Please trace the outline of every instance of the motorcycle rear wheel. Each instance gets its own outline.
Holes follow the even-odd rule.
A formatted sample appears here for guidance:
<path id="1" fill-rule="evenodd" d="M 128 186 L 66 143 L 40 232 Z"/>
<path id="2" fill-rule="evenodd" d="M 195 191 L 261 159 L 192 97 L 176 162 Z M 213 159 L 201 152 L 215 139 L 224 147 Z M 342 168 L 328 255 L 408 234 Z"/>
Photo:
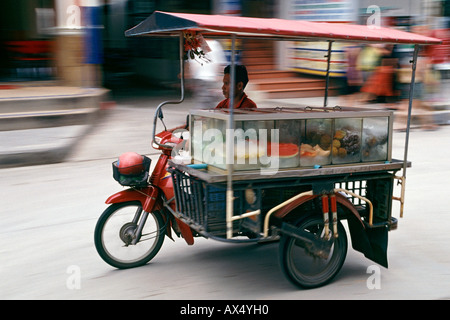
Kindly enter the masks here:
<path id="1" fill-rule="evenodd" d="M 332 233 L 330 240 L 332 243 L 325 256 L 315 255 L 311 253 L 303 242 L 299 241 L 292 237 L 285 235 L 281 236 L 280 247 L 280 262 L 283 272 L 292 283 L 304 289 L 314 288 L 322 286 L 330 282 L 337 274 L 340 270 L 345 260 L 348 246 L 346 233 L 344 228 L 340 221 L 338 221 L 338 237 L 334 238 Z M 323 237 L 324 227 L 323 218 L 319 216 L 311 216 L 295 224 L 299 229 L 312 235 L 319 241 Z"/>
<path id="2" fill-rule="evenodd" d="M 132 242 L 134 238 L 134 234 L 144 213 L 139 202 L 124 202 L 110 205 L 102 214 L 96 224 L 94 235 L 94 240 L 96 249 L 101 258 L 107 263 L 112 266 L 121 269 L 131 268 L 144 265 L 150 261 L 159 251 L 163 243 L 165 235 L 165 225 L 163 217 L 159 211 L 149 213 L 144 225 L 141 235 L 135 245 Z"/>

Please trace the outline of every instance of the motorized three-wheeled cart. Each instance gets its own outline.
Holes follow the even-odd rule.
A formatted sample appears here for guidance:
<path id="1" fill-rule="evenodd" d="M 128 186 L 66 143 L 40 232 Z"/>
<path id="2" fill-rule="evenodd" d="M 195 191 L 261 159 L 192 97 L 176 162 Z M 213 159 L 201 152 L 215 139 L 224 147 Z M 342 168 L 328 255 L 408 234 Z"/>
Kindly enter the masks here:
<path id="1" fill-rule="evenodd" d="M 387 267 L 388 232 L 397 228 L 397 220 L 392 214 L 392 202 L 399 199 L 402 216 L 405 188 L 406 168 L 410 166 L 407 156 L 412 98 L 410 98 L 404 154 L 404 160 L 392 159 L 394 113 L 386 109 L 350 108 L 328 105 L 328 78 L 332 44 L 337 41 L 367 43 L 415 44 L 412 66 L 411 94 L 414 89 L 414 73 L 420 45 L 439 43 L 437 39 L 390 29 L 343 24 L 191 14 L 154 12 L 149 18 L 126 32 L 126 36 L 170 36 L 179 38 L 180 50 L 181 100 L 162 102 L 154 113 L 153 146 L 162 151 L 153 172 L 149 173 L 150 161 L 147 156 L 137 172 L 130 166 L 123 166 L 124 160 L 113 164 L 115 178 L 123 185 L 131 187 L 108 198 L 107 203 L 111 205 L 100 218 L 96 228 L 95 239 L 97 250 L 105 261 L 118 268 L 135 267 L 146 263 L 157 254 L 166 235 L 172 238 L 172 230 L 192 245 L 196 236 L 237 243 L 279 241 L 281 267 L 289 280 L 305 289 L 326 284 L 338 273 L 344 262 L 347 250 L 347 233 L 341 221 L 346 220 L 353 248 L 383 266 Z M 191 110 L 189 118 L 189 141 L 186 133 L 177 136 L 168 129 L 156 135 L 157 121 L 163 119 L 162 109 L 163 105 L 183 103 L 184 97 L 184 65 L 185 47 L 194 50 L 192 38 L 231 38 L 231 83 L 234 83 L 236 39 L 328 41 L 328 63 L 324 104 L 320 106 L 277 106 L 253 109 L 227 109 Z M 119 211 L 131 206 L 130 216 L 111 226 Z M 135 257 L 127 256 L 138 247 L 144 248 Z M 393 196 L 396 182 L 401 188 L 399 196 Z M 189 148 L 188 157 L 177 157 Z"/>

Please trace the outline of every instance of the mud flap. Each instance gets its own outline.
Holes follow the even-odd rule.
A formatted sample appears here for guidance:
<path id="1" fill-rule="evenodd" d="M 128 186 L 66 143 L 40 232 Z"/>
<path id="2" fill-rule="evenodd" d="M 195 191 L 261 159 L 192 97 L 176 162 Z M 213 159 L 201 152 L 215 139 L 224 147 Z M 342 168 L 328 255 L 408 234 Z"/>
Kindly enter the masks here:
<path id="1" fill-rule="evenodd" d="M 192 245 L 194 244 L 194 240 L 191 228 L 185 223 L 183 222 L 179 219 L 175 217 L 175 220 L 182 235 L 188 245 Z"/>
<path id="2" fill-rule="evenodd" d="M 353 249 L 364 254 L 365 257 L 377 263 L 386 268 L 388 268 L 387 254 L 388 240 L 388 228 L 386 224 L 382 224 L 371 226 L 366 225 L 365 229 L 355 218 L 349 218 L 348 221 L 352 242 Z"/>
<path id="3" fill-rule="evenodd" d="M 386 268 L 388 268 L 387 254 L 388 240 L 388 229 L 387 225 L 383 225 L 379 226 L 374 226 L 366 228 L 366 233 L 372 248 L 372 256 L 368 258 L 373 261 L 376 262 Z"/>

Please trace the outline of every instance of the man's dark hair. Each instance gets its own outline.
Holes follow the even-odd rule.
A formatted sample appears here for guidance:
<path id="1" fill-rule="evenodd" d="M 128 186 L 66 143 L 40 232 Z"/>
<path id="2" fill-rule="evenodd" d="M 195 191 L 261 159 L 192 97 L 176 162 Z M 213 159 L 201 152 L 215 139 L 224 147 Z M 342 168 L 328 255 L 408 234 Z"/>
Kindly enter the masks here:
<path id="1" fill-rule="evenodd" d="M 249 79 L 248 80 L 248 75 L 246 67 L 243 65 L 235 65 L 235 84 L 240 83 L 238 82 L 243 82 L 243 88 L 245 88 L 247 83 L 248 83 Z M 230 74 L 230 72 L 231 66 L 229 65 L 227 66 L 226 66 L 224 70 L 224 74 Z"/>

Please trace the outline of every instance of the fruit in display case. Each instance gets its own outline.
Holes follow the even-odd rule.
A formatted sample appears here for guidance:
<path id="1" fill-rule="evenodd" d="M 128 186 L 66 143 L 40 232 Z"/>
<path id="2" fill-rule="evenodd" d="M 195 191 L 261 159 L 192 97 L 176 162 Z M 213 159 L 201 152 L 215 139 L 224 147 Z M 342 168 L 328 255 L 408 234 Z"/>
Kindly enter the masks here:
<path id="1" fill-rule="evenodd" d="M 322 149 L 319 145 L 314 146 L 314 147 L 308 144 L 301 144 L 301 146 L 300 151 L 301 149 L 300 155 L 303 157 L 314 157 L 318 156 L 322 157 L 326 157 L 330 154 L 330 150 L 326 150 Z"/>
<path id="2" fill-rule="evenodd" d="M 332 148 L 333 162 L 338 163 L 351 162 L 360 161 L 360 156 L 361 144 L 360 131 L 351 126 L 345 126 L 335 131 L 333 138 L 332 144 Z"/>
<path id="3" fill-rule="evenodd" d="M 385 160 L 387 151 L 387 144 L 388 140 L 387 135 L 377 135 L 370 133 L 364 138 L 364 142 L 362 152 L 363 160 L 371 161 L 378 160 Z"/>
<path id="4" fill-rule="evenodd" d="M 278 154 L 280 168 L 297 167 L 299 164 L 299 149 L 297 145 L 292 143 L 277 143 L 271 142 L 273 143 L 268 144 L 268 156 L 275 156 Z"/>

